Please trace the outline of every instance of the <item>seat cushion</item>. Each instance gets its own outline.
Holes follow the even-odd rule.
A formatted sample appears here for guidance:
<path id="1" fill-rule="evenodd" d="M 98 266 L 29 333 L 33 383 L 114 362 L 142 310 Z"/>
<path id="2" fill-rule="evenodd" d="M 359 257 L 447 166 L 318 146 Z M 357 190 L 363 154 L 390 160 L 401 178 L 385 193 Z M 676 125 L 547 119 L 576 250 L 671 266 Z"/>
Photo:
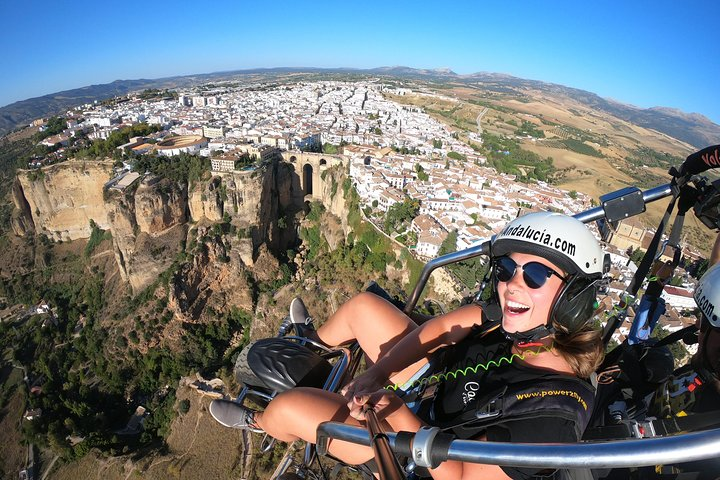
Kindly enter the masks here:
<path id="1" fill-rule="evenodd" d="M 322 388 L 332 368 L 331 364 L 315 352 L 300 344 L 284 338 L 270 338 L 257 341 L 252 345 L 248 353 L 248 365 L 253 372 L 264 384 L 268 388 L 278 392 L 282 392 L 298 386 Z"/>

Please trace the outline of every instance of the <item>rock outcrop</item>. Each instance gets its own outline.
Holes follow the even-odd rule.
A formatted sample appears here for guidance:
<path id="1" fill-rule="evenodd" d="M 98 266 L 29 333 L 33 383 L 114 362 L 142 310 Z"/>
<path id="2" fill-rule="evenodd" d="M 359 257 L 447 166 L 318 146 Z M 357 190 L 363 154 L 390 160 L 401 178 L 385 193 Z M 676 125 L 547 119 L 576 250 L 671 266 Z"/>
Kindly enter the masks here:
<path id="1" fill-rule="evenodd" d="M 13 192 L 15 207 L 12 223 L 16 235 L 45 234 L 54 240 L 72 240 L 89 237 L 91 233 L 90 219 L 103 229 L 111 229 L 115 256 L 122 278 L 129 283 L 135 295 L 149 285 L 170 266 L 187 242 L 188 221 L 203 228 L 222 223 L 231 229 L 234 237 L 227 246 L 233 252 L 202 257 L 206 261 L 231 258 L 240 266 L 252 267 L 258 262 L 269 270 L 261 275 L 271 281 L 278 266 L 269 260 L 297 243 L 297 214 L 305 208 L 306 197 L 298 173 L 305 167 L 298 162 L 272 161 L 254 170 L 216 174 L 208 180 L 198 180 L 188 189 L 186 185 L 146 175 L 121 191 L 104 188 L 112 175 L 112 161 L 70 161 L 37 170 L 19 172 Z M 343 171 L 341 167 L 326 168 L 323 163 L 313 176 L 315 199 L 323 202 L 328 210 L 339 218 L 344 232 L 348 231 L 342 187 Z M 192 286 L 187 292 L 175 295 L 179 310 L 185 311 L 181 304 L 195 304 L 197 299 Z"/>
<path id="2" fill-rule="evenodd" d="M 297 193 L 300 189 L 299 178 L 291 165 L 283 162 L 273 162 L 257 170 L 216 174 L 210 181 L 196 183 L 188 194 L 189 199 L 188 204 L 191 221 L 202 225 L 219 222 L 226 218 L 241 232 L 240 236 L 251 240 L 254 261 L 261 245 L 266 244 L 272 252 L 281 251 L 296 241 L 296 233 L 292 226 L 292 219 L 302 208 L 302 195 Z"/>
<path id="3" fill-rule="evenodd" d="M 135 215 L 137 224 L 141 232 L 154 236 L 160 235 L 170 228 L 186 223 L 187 199 L 186 185 L 176 184 L 169 180 L 161 180 L 154 177 L 146 177 L 140 184 L 135 193 Z"/>
<path id="4" fill-rule="evenodd" d="M 109 225 L 103 194 L 103 186 L 110 179 L 112 171 L 112 162 L 104 161 L 69 161 L 36 170 L 19 172 L 17 176 L 18 186 L 13 189 L 14 203 L 18 207 L 15 224 L 15 233 L 24 234 L 33 230 L 38 234 L 42 233 L 55 240 L 72 240 L 89 237 L 91 231 L 90 220 L 94 221 L 100 228 L 106 229 Z"/>
<path id="5" fill-rule="evenodd" d="M 251 311 L 253 306 L 252 289 L 244 272 L 245 268 L 239 258 L 235 248 L 225 244 L 220 237 L 215 237 L 206 227 L 199 227 L 197 233 L 201 241 L 190 261 L 185 263 L 171 280 L 168 307 L 178 317 L 188 321 L 196 321 L 208 306 L 215 312 L 227 311 L 232 306 Z"/>
<path id="6" fill-rule="evenodd" d="M 166 179 L 162 180 L 148 176 L 140 182 L 136 190 L 131 189 L 126 192 L 112 192 L 107 195 L 108 218 L 113 235 L 113 246 L 116 259 L 122 278 L 129 283 L 134 294 L 143 290 L 171 265 L 177 255 L 184 247 L 187 232 L 186 217 L 186 190 L 183 186 Z"/>

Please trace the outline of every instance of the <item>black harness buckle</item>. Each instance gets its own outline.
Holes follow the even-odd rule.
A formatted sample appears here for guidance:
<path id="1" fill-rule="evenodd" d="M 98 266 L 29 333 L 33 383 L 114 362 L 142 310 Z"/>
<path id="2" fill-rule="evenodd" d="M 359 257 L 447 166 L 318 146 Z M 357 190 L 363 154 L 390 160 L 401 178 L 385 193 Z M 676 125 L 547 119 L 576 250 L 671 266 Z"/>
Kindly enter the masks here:
<path id="1" fill-rule="evenodd" d="M 502 393 L 498 395 L 488 402 L 483 406 L 477 409 L 475 413 L 475 418 L 479 420 L 485 420 L 494 418 L 502 415 L 503 411 L 502 404 L 502 398 L 505 393 L 506 388 Z"/>

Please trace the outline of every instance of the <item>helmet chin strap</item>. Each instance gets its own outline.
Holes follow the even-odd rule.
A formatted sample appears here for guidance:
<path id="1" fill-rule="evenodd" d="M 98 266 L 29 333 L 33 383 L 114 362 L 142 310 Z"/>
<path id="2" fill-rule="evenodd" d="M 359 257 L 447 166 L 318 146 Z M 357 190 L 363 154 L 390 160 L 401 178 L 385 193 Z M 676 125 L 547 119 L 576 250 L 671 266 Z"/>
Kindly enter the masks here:
<path id="1" fill-rule="evenodd" d="M 521 345 L 539 341 L 540 340 L 555 333 L 555 329 L 550 325 L 541 325 L 523 332 L 518 332 L 510 333 L 503 329 L 506 338 L 516 344 Z"/>

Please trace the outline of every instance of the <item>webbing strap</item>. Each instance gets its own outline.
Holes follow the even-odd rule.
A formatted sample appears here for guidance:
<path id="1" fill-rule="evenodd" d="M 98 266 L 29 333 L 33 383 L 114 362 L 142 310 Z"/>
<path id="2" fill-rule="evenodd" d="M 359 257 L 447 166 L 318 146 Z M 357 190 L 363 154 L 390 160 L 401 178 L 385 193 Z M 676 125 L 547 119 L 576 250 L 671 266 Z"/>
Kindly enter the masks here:
<path id="1" fill-rule="evenodd" d="M 673 192 L 671 202 L 670 202 L 654 236 L 643 259 L 626 291 L 630 295 L 634 297 L 638 291 L 648 273 L 653 262 L 659 246 L 660 241 L 675 205 L 679 192 L 677 186 L 673 184 L 672 188 Z"/>
<path id="2" fill-rule="evenodd" d="M 675 179 L 671 182 L 672 198 L 653 238 L 645 255 L 625 292 L 623 298 L 621 307 L 625 310 L 630 306 L 624 301 L 628 296 L 635 297 L 638 291 L 649 271 L 655 259 L 662 235 L 670 218 L 680 191 Z M 602 338 L 604 345 L 608 345 L 612 335 L 619 325 L 622 314 L 617 313 L 607 320 L 604 330 Z"/>
<path id="3" fill-rule="evenodd" d="M 588 428 L 583 435 L 583 440 L 611 440 L 631 438 L 639 438 L 671 435 L 682 432 L 692 432 L 715 427 L 720 425 L 720 410 L 677 417 L 665 419 L 655 419 L 643 421 L 626 421 L 616 424 Z"/>
<path id="4" fill-rule="evenodd" d="M 720 425 L 720 411 L 712 411 L 702 413 L 694 414 L 678 417 L 674 417 L 667 419 L 654 420 L 651 422 L 654 428 L 656 435 L 668 435 L 683 432 L 700 430 Z"/>
<path id="5" fill-rule="evenodd" d="M 697 331 L 697 327 L 694 325 L 690 325 L 668 335 L 651 346 L 651 348 L 655 348 L 659 347 L 673 343 L 678 340 L 682 339 L 688 333 L 692 331 Z"/>

